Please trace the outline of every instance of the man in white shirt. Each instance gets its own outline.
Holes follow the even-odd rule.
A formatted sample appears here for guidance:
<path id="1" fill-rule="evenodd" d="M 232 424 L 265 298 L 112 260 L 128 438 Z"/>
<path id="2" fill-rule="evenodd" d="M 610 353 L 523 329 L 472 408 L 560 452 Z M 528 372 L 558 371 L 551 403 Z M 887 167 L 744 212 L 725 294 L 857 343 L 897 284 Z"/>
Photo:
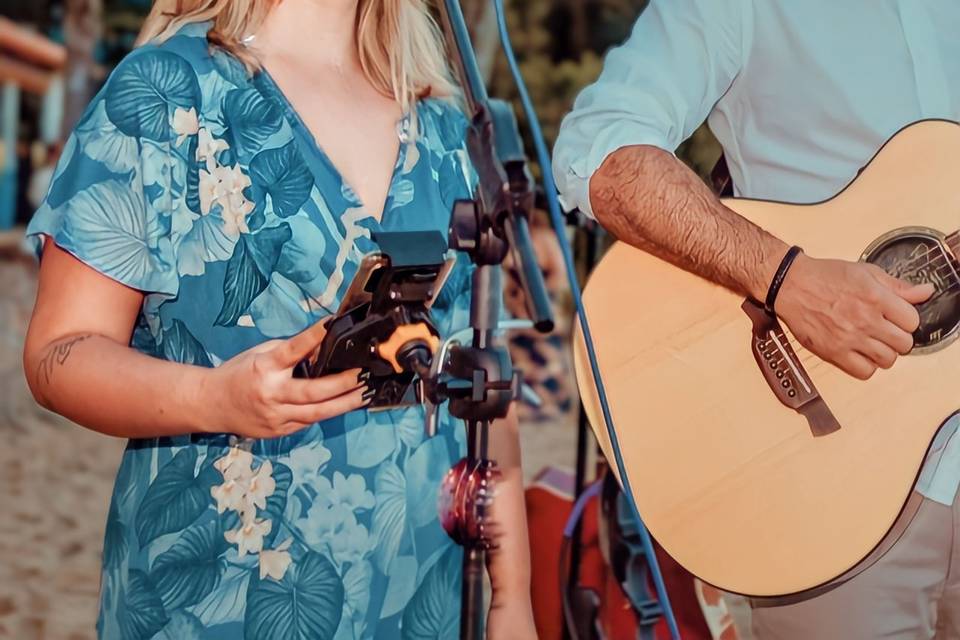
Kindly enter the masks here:
<path id="1" fill-rule="evenodd" d="M 776 238 L 731 211 L 672 153 L 705 119 L 722 145 L 737 196 L 808 203 L 829 198 L 847 185 L 887 139 L 908 123 L 927 118 L 960 119 L 960 2 L 945 0 L 651 0 L 627 42 L 608 53 L 600 79 L 583 91 L 563 123 L 554 154 L 556 180 L 567 208 L 580 207 L 620 239 L 744 295 L 763 300 L 791 240 Z M 829 593 L 794 605 L 754 608 L 754 629 L 758 638 L 845 640 L 884 638 L 960 638 L 960 477 L 960 437 L 953 437 L 958 421 L 951 421 L 938 435 L 916 488 L 925 499 L 900 542 L 873 567 Z M 909 350 L 919 318 L 914 306 L 933 292 L 927 285 L 910 286 L 866 265 L 800 254 L 788 271 L 775 306 L 779 317 L 808 349 L 862 380 Z"/>

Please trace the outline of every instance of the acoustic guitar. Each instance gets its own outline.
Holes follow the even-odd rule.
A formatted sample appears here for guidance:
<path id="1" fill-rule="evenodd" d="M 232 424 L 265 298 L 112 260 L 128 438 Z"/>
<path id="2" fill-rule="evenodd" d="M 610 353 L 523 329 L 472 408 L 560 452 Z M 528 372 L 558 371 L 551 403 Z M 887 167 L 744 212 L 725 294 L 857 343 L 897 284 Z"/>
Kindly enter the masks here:
<path id="1" fill-rule="evenodd" d="M 696 576 L 721 589 L 755 597 L 808 597 L 857 574 L 878 559 L 895 541 L 919 503 L 912 490 L 934 436 L 960 406 L 960 345 L 955 344 L 960 323 L 960 125 L 931 119 L 909 125 L 891 138 L 851 183 L 833 198 L 816 204 L 800 205 L 748 199 L 726 199 L 725 205 L 810 255 L 874 263 L 898 278 L 935 284 L 934 297 L 918 307 L 922 318 L 911 353 L 862 382 L 804 350 L 785 327 L 755 303 L 624 243 L 615 243 L 590 277 L 583 296 L 616 432 L 639 511 L 653 536 L 674 559 Z M 576 375 L 589 420 L 609 458 L 611 449 L 579 326 L 575 334 Z"/>

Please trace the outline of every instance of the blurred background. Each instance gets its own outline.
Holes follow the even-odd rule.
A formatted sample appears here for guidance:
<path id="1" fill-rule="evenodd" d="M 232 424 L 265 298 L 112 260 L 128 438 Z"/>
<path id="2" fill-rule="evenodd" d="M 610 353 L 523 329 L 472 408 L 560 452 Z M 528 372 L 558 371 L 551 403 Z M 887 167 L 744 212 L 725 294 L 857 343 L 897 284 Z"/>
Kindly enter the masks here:
<path id="1" fill-rule="evenodd" d="M 131 49 L 150 0 L 0 0 L 0 439 L 0 638 L 66 640 L 93 639 L 103 531 L 110 492 L 123 443 L 80 428 L 34 405 L 21 372 L 21 345 L 35 296 L 36 263 L 23 244 L 23 228 L 44 195 L 63 141 L 116 62 Z M 562 118 L 581 88 L 597 77 L 605 50 L 624 39 L 647 0 L 506 0 L 514 45 L 549 143 L 553 142 Z M 513 337 L 513 357 L 543 400 L 540 407 L 525 406 L 521 412 L 525 471 L 538 512 L 532 514 L 532 525 L 559 528 L 564 522 L 540 518 L 545 508 L 536 488 L 570 494 L 576 457 L 578 404 L 568 346 L 569 302 L 555 239 L 543 213 L 535 221 L 535 241 L 561 321 L 554 335 L 519 334 Z M 492 96 L 515 101 L 517 93 L 500 52 L 493 12 L 487 0 L 463 0 L 462 4 Z M 677 153 L 704 177 L 719 157 L 719 147 L 704 126 Z M 606 244 L 589 233 L 570 231 L 583 263 L 586 243 Z M 515 315 L 525 315 L 518 289 L 508 290 L 508 304 Z M 541 629 L 543 638 L 560 637 L 557 625 Z M 526 126 L 517 104 L 522 130 Z M 551 577 L 550 593 L 558 582 Z M 591 456 L 589 476 L 596 464 Z"/>

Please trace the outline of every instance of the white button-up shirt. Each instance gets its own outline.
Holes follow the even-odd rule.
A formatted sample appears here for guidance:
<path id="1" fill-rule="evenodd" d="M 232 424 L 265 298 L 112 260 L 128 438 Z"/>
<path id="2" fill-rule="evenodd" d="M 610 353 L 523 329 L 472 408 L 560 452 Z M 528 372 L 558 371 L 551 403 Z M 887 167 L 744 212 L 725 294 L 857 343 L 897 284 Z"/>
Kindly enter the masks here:
<path id="1" fill-rule="evenodd" d="M 572 112 L 564 119 L 554 153 L 554 174 L 565 206 L 593 215 L 589 200 L 589 178 L 611 152 L 626 145 L 649 144 L 673 152 L 705 119 L 721 143 L 737 195 L 791 202 L 813 202 L 831 197 L 849 183 L 886 140 L 908 123 L 925 118 L 960 120 L 960 1 L 948 0 L 651 0 L 626 43 L 609 51 L 600 78 L 578 96 Z M 917 486 L 923 495 L 950 505 L 960 484 L 960 436 L 952 438 L 958 423 L 952 419 L 937 437 Z"/>

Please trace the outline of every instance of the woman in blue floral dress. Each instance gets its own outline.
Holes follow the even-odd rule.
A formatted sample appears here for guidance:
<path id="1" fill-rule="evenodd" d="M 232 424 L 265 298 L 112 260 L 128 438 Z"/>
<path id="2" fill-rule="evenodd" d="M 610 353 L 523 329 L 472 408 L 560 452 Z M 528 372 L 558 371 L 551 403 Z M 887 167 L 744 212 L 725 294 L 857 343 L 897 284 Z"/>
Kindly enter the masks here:
<path id="1" fill-rule="evenodd" d="M 46 197 L 26 231 L 40 262 L 40 287 L 24 353 L 26 377 L 38 402 L 88 428 L 130 439 L 119 468 L 105 532 L 98 637 L 111 640 L 295 640 L 458 637 L 461 550 L 446 537 L 437 519 L 437 492 L 442 475 L 464 452 L 463 425 L 441 411 L 439 436 L 424 438 L 422 407 L 367 413 L 364 379 L 358 370 L 307 381 L 291 377 L 292 367 L 322 339 L 321 320 L 336 309 L 364 254 L 376 250 L 372 232 L 434 229 L 445 233 L 453 201 L 471 194 L 473 174 L 464 145 L 465 119 L 455 106 L 439 39 L 421 0 L 158 0 L 146 23 L 140 45 L 118 65 L 70 135 Z M 493 588 L 489 638 L 534 638 L 515 420 L 495 428 L 493 446 L 506 473 L 496 507 L 504 535 L 489 564 Z M 467 325 L 470 264 L 461 257 L 435 305 L 435 319 L 444 335 Z"/>

